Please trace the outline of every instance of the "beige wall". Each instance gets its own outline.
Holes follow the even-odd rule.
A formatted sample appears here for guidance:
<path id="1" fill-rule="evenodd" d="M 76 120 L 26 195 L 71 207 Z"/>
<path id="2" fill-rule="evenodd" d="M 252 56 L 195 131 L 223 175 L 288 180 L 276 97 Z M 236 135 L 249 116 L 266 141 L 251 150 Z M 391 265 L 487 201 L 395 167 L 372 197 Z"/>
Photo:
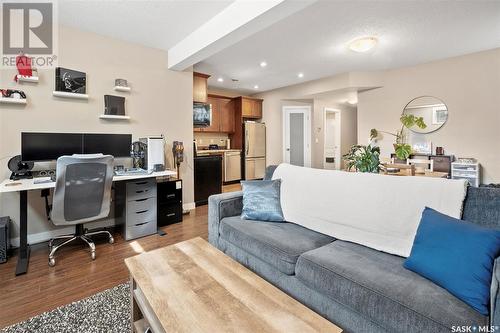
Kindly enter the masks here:
<path id="1" fill-rule="evenodd" d="M 413 98 L 426 95 L 438 97 L 448 106 L 449 114 L 447 123 L 438 131 L 425 135 L 425 139 L 432 142 L 433 147 L 443 146 L 446 153 L 461 157 L 476 157 L 483 166 L 483 183 L 500 182 L 500 155 L 498 149 L 500 138 L 500 49 L 487 51 L 416 66 L 388 71 L 380 74 L 384 87 L 359 93 L 358 98 L 358 142 L 367 144 L 370 128 L 376 128 L 380 130 L 393 132 L 400 126 L 399 118 L 403 108 Z M 392 151 L 393 137 L 386 136 L 380 143 L 383 156 L 388 156 Z"/>
<path id="2" fill-rule="evenodd" d="M 9 175 L 6 165 L 9 157 L 20 153 L 20 131 L 27 131 L 121 133 L 132 133 L 134 140 L 142 136 L 164 134 L 169 145 L 166 153 L 169 158 L 172 140 L 184 141 L 186 158 L 181 167 L 181 176 L 184 182 L 184 203 L 192 203 L 194 199 L 193 189 L 192 130 L 192 72 L 167 71 L 167 56 L 166 52 L 64 27 L 59 28 L 59 66 L 83 71 L 87 73 L 87 91 L 90 96 L 89 101 L 56 98 L 51 95 L 54 88 L 54 70 L 40 70 L 40 82 L 36 84 L 17 84 L 12 81 L 15 70 L 0 70 L 0 86 L 4 88 L 24 89 L 28 96 L 28 105 L 24 107 L 14 107 L 4 104 L 0 105 L 0 162 L 2 179 Z M 47 236 L 46 231 L 54 228 L 46 220 L 40 193 L 33 191 L 29 196 L 29 232 L 33 239 L 39 240 Z M 126 113 L 131 117 L 131 121 L 104 121 L 97 117 L 104 112 L 104 94 L 114 94 L 126 97 Z M 0 215 L 9 215 L 15 221 L 13 238 L 18 236 L 18 194 L 3 194 L 0 198 Z M 132 89 L 131 93 L 113 92 L 114 78 L 124 78 L 128 80 Z"/>
<path id="3" fill-rule="evenodd" d="M 334 88 L 347 87 L 348 82 L 331 85 L 336 80 L 327 80 L 322 89 L 316 82 L 309 82 L 299 85 L 283 88 L 254 95 L 256 97 L 264 99 L 263 104 L 263 120 L 266 124 L 267 130 L 267 164 L 280 164 L 283 160 L 283 143 L 282 106 L 301 106 L 306 105 L 311 106 L 312 113 L 311 130 L 311 166 L 315 168 L 323 168 L 324 152 L 324 107 L 333 108 L 341 110 L 341 136 L 342 155 L 346 152 L 345 147 L 356 143 L 356 109 L 344 104 L 340 104 L 332 97 L 328 97 L 328 94 L 322 94 L 321 98 L 305 98 L 304 91 L 310 92 L 314 86 L 314 91 L 319 92 Z"/>

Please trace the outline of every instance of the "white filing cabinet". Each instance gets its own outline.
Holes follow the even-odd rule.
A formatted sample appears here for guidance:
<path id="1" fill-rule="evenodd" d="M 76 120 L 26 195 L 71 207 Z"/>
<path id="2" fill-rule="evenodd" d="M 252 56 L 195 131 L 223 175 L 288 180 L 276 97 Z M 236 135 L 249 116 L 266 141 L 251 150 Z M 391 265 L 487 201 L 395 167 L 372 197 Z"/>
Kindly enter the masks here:
<path id="1" fill-rule="evenodd" d="M 459 160 L 451 164 L 452 167 L 451 174 L 452 179 L 464 179 L 468 180 L 471 186 L 479 187 L 480 181 L 480 164 L 477 162 L 465 162 Z"/>
<path id="2" fill-rule="evenodd" d="M 157 187 L 155 178 L 149 178 L 123 182 L 115 187 L 115 216 L 119 223 L 123 225 L 124 237 L 127 241 L 133 239 L 153 234 L 157 232 Z"/>

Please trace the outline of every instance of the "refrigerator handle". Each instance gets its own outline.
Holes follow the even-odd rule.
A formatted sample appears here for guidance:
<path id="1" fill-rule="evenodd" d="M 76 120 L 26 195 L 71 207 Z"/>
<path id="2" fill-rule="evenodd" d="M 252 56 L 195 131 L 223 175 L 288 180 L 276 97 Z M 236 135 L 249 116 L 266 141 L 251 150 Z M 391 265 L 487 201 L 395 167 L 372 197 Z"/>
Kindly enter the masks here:
<path id="1" fill-rule="evenodd" d="M 248 129 L 246 129 L 245 132 L 245 156 L 247 156 L 249 151 L 249 147 L 248 134 Z"/>

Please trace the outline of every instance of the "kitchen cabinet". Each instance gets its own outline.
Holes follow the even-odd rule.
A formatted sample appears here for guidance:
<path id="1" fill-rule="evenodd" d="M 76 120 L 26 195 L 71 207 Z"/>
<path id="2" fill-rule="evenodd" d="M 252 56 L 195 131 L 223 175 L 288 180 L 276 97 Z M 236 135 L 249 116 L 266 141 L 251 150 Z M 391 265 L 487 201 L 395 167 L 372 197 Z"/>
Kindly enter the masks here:
<path id="1" fill-rule="evenodd" d="M 209 95 L 207 99 L 207 103 L 211 104 L 212 113 L 211 124 L 209 127 L 195 127 L 193 132 L 204 132 L 227 133 L 233 133 L 235 126 L 234 105 L 231 99 L 221 96 L 213 95 Z"/>
<path id="2" fill-rule="evenodd" d="M 193 102 L 203 103 L 207 103 L 208 97 L 208 85 L 207 81 L 210 76 L 210 75 L 203 74 L 201 73 L 193 72 Z"/>
<path id="3" fill-rule="evenodd" d="M 218 100 L 219 104 L 220 126 L 220 132 L 227 133 L 234 133 L 235 129 L 235 115 L 234 104 L 231 99 L 220 98 Z"/>
<path id="4" fill-rule="evenodd" d="M 239 97 L 234 100 L 237 108 L 241 109 L 241 114 L 243 118 L 259 119 L 262 118 L 262 99 L 259 99 L 247 97 Z"/>

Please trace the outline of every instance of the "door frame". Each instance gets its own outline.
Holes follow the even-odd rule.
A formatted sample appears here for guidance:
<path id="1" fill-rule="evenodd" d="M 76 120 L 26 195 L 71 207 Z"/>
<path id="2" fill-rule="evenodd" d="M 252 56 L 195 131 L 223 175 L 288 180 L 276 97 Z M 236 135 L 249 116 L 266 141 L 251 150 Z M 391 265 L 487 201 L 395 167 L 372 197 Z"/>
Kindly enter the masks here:
<path id="1" fill-rule="evenodd" d="M 286 135 L 289 130 L 289 122 L 287 122 L 287 117 L 292 113 L 300 113 L 304 114 L 304 167 L 311 167 L 311 106 L 282 106 L 282 147 L 283 155 L 282 153 L 283 162 L 287 162 L 287 139 Z"/>
<path id="2" fill-rule="evenodd" d="M 335 108 L 325 107 L 323 111 L 323 164 L 323 168 L 326 168 L 326 161 L 325 150 L 327 133 L 326 128 L 326 123 L 327 113 L 335 113 L 335 115 L 336 127 L 338 129 L 335 134 L 335 140 L 338 147 L 335 158 L 337 162 L 335 164 L 339 168 L 335 170 L 341 170 L 342 166 L 341 153 L 341 110 Z"/>

